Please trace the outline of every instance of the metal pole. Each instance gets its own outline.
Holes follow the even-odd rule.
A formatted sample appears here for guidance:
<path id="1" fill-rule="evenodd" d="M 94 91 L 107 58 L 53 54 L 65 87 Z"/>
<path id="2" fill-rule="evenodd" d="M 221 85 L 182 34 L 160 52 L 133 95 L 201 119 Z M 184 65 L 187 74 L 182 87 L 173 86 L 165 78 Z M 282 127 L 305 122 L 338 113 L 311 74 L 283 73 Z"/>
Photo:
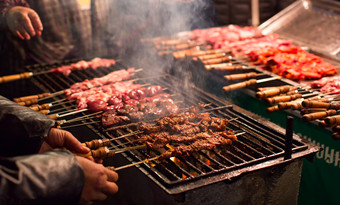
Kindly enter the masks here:
<path id="1" fill-rule="evenodd" d="M 290 116 L 288 116 L 286 122 L 286 128 L 285 143 L 285 147 L 284 160 L 291 159 L 292 151 L 293 136 L 294 122 L 294 118 Z"/>
<path id="2" fill-rule="evenodd" d="M 259 13 L 260 13 L 259 4 L 259 0 L 251 0 L 251 5 L 252 21 L 252 26 L 256 27 L 258 26 L 260 22 L 260 18 Z"/>
<path id="3" fill-rule="evenodd" d="M 92 52 L 92 57 L 96 56 L 97 50 L 96 42 L 97 38 L 97 26 L 98 22 L 95 22 L 98 20 L 97 17 L 96 0 L 91 0 L 90 4 L 90 8 L 91 24 L 91 28 Z"/>

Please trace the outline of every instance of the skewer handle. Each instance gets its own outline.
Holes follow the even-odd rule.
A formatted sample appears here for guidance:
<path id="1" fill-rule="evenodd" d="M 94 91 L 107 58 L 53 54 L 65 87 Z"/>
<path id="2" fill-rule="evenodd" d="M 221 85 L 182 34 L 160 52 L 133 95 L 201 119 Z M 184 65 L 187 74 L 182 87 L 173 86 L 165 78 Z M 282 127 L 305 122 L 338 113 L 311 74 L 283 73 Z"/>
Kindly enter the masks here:
<path id="1" fill-rule="evenodd" d="M 310 109 L 305 109 L 301 110 L 301 115 L 302 115 L 318 112 L 322 112 L 328 110 L 325 108 L 308 108 Z"/>
<path id="2" fill-rule="evenodd" d="M 296 94 L 292 95 L 286 95 L 274 97 L 268 98 L 266 100 L 267 103 L 272 104 L 278 103 L 281 102 L 285 102 L 297 99 L 302 97 L 302 95 L 300 94 Z"/>
<path id="3" fill-rule="evenodd" d="M 255 72 L 250 72 L 248 73 L 235 74 L 229 75 L 225 75 L 224 77 L 227 81 L 232 80 L 238 80 L 251 78 L 255 78 L 257 75 L 257 73 Z"/>
<path id="4" fill-rule="evenodd" d="M 100 147 L 107 146 L 111 145 L 110 144 L 110 140 L 108 139 L 95 139 L 97 140 L 87 141 L 89 142 L 84 142 L 83 145 L 91 149 L 96 149 Z"/>
<path id="5" fill-rule="evenodd" d="M 338 132 L 336 132 L 332 134 L 332 138 L 335 140 L 340 140 L 340 133 Z"/>
<path id="6" fill-rule="evenodd" d="M 340 103 L 328 103 L 316 101 L 306 101 L 306 100 L 302 102 L 302 105 L 307 108 L 318 108 L 335 109 L 340 109 Z"/>
<path id="7" fill-rule="evenodd" d="M 46 115 L 47 115 L 51 112 L 48 110 L 39 110 L 40 113 Z"/>
<path id="8" fill-rule="evenodd" d="M 278 103 L 278 106 L 280 110 L 288 109 L 291 108 L 291 107 L 294 102 L 282 102 Z"/>
<path id="9" fill-rule="evenodd" d="M 230 63 L 220 63 L 218 64 L 204 65 L 205 69 L 210 70 L 213 68 L 216 70 L 231 71 L 237 70 L 241 70 L 243 69 L 243 65 L 238 65 L 240 64 L 234 65 Z"/>
<path id="10" fill-rule="evenodd" d="M 182 44 L 183 42 L 183 40 L 181 39 L 172 39 L 168 40 L 162 40 L 161 43 L 163 45 L 169 45 L 167 46 L 172 45 Z"/>
<path id="11" fill-rule="evenodd" d="M 102 159 L 112 157 L 115 155 L 115 152 L 111 152 L 107 147 L 101 147 L 95 150 L 91 150 L 89 153 L 85 154 L 79 154 L 77 153 L 76 155 L 84 157 L 88 157 L 92 156 L 94 158 L 98 158 Z"/>
<path id="12" fill-rule="evenodd" d="M 251 85 L 256 84 L 257 80 L 256 79 L 253 79 L 246 81 L 230 85 L 222 87 L 224 88 L 222 89 L 226 92 L 227 92 L 238 89 L 246 87 Z"/>
<path id="13" fill-rule="evenodd" d="M 338 125 L 334 127 L 333 126 L 332 131 L 336 132 L 340 132 L 340 125 Z"/>
<path id="14" fill-rule="evenodd" d="M 106 168 L 112 171 L 116 171 L 115 168 L 116 167 L 111 166 L 107 166 Z"/>
<path id="15" fill-rule="evenodd" d="M 290 108 L 293 110 L 299 110 L 303 109 L 302 102 L 303 101 L 295 101 L 297 102 L 292 102 Z"/>
<path id="16" fill-rule="evenodd" d="M 35 104 L 39 103 L 38 102 L 38 99 L 30 99 L 32 100 L 21 101 L 23 102 L 19 102 L 17 103 L 23 106 L 29 106 Z"/>
<path id="17" fill-rule="evenodd" d="M 35 105 L 28 107 L 31 108 L 33 110 L 37 111 L 46 110 L 50 109 L 52 105 L 48 103 L 40 105 Z"/>
<path id="18" fill-rule="evenodd" d="M 303 115 L 302 118 L 305 121 L 311 121 L 317 119 L 321 119 L 325 117 L 337 114 L 337 111 L 335 110 L 327 110 L 329 111 L 319 112 L 308 114 Z"/>
<path id="19" fill-rule="evenodd" d="M 34 75 L 33 74 L 32 72 L 25 72 L 23 73 L 17 74 L 4 76 L 0 77 L 0 84 L 3 83 L 9 82 L 21 79 L 29 78 Z"/>
<path id="20" fill-rule="evenodd" d="M 276 111 L 280 111 L 280 109 L 278 105 L 274 105 L 274 106 L 269 107 L 265 110 L 269 113 L 276 112 Z"/>
<path id="21" fill-rule="evenodd" d="M 212 59 L 220 58 L 225 56 L 227 54 L 223 53 L 213 53 L 215 54 L 210 54 L 204 55 L 197 57 L 202 61 Z"/>
<path id="22" fill-rule="evenodd" d="M 340 115 L 335 115 L 337 116 L 327 117 L 325 119 L 325 123 L 330 126 L 337 125 L 339 125 L 340 123 Z"/>
<path id="23" fill-rule="evenodd" d="M 13 101 L 18 103 L 19 102 L 30 100 L 35 99 L 40 99 L 46 97 L 47 97 L 51 94 L 49 93 L 44 93 L 40 94 L 27 96 L 16 98 L 13 99 Z"/>
<path id="24" fill-rule="evenodd" d="M 231 60 L 227 55 L 226 57 L 218 58 L 214 59 L 202 60 L 202 63 L 206 65 L 216 64 L 221 63 L 225 61 L 229 61 Z"/>
<path id="25" fill-rule="evenodd" d="M 55 120 L 59 118 L 59 115 L 57 114 L 51 114 L 53 115 L 49 115 L 47 116 L 51 119 L 54 119 Z"/>
<path id="26" fill-rule="evenodd" d="M 285 86 L 276 87 L 268 89 L 267 89 L 260 91 L 257 92 L 256 95 L 257 98 L 265 98 L 274 96 L 280 94 L 286 93 L 292 89 L 293 87 L 289 85 L 285 85 Z"/>
<path id="27" fill-rule="evenodd" d="M 208 71 L 209 70 L 213 68 L 216 70 L 229 71 L 240 70 L 244 69 L 244 66 L 239 64 L 235 65 L 233 65 L 229 63 L 223 63 L 219 64 L 205 65 L 205 67 Z"/>
<path id="28" fill-rule="evenodd" d="M 216 53 L 216 50 L 208 50 L 202 51 L 203 50 L 199 51 L 193 51 L 186 54 L 188 56 L 193 56 L 191 57 L 206 55 L 212 54 Z"/>
<path id="29" fill-rule="evenodd" d="M 328 127 L 328 126 L 325 122 L 324 120 L 320 121 L 319 120 L 318 125 L 319 127 L 324 128 Z"/>

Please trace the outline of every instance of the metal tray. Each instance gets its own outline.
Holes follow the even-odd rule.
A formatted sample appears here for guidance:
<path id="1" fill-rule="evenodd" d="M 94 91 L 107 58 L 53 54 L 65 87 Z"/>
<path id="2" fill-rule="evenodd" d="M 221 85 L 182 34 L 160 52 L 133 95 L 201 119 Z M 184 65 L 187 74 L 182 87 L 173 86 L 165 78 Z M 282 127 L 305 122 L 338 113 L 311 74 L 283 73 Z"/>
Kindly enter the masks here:
<path id="1" fill-rule="evenodd" d="M 294 40 L 294 43 L 302 47 L 306 47 L 311 52 L 318 53 L 326 57 L 328 57 L 334 60 L 340 61 L 340 40 L 339 36 L 340 30 L 340 2 L 338 2 L 327 0 L 299 0 L 289 6 L 259 26 L 258 28 L 263 31 L 264 36 L 271 33 L 278 33 L 282 38 Z"/>

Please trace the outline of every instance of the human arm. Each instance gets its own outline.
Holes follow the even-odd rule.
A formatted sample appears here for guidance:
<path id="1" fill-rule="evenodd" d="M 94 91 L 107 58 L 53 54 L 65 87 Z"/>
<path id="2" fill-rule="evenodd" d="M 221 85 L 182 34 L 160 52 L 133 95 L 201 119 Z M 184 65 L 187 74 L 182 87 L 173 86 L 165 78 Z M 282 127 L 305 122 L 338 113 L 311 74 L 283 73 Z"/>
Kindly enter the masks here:
<path id="1" fill-rule="evenodd" d="M 80 198 L 82 202 L 105 199 L 107 194 L 112 194 L 118 191 L 118 187 L 114 182 L 119 177 L 116 173 L 106 169 L 101 165 L 87 159 L 80 157 L 75 157 L 71 152 L 64 150 L 53 150 L 49 151 L 51 148 L 62 147 L 68 148 L 74 152 L 87 153 L 88 149 L 82 146 L 80 142 L 69 132 L 51 127 L 54 125 L 54 121 L 28 108 L 19 105 L 1 96 L 0 97 L 0 156 L 16 156 L 22 154 L 26 154 L 25 156 L 5 158 L 0 158 L 0 204 L 19 204 L 23 203 L 34 204 L 52 204 L 50 203 L 63 204 L 68 203 L 75 204 Z M 32 155 L 27 154 L 36 152 L 40 149 L 43 153 Z M 43 143 L 46 147 L 40 146 Z M 64 203 L 59 203 L 61 199 Z M 10 154 L 6 153 L 7 150 Z"/>
<path id="2" fill-rule="evenodd" d="M 51 204 L 47 202 L 58 204 L 76 204 L 80 198 L 84 181 L 84 174 L 80 165 L 74 156 L 70 152 L 63 150 L 55 150 L 53 151 L 45 152 L 40 154 L 21 156 L 20 157 L 6 158 L 0 160 L 0 204 Z"/>
<path id="3" fill-rule="evenodd" d="M 118 180 L 118 175 L 114 172 L 107 169 L 101 165 L 81 157 L 76 157 L 68 151 L 62 150 L 54 150 L 39 154 L 0 159 L 0 204 L 66 204 L 86 204 L 91 201 L 102 200 L 106 199 L 107 195 L 116 193 L 119 189 L 114 182 Z"/>
<path id="4" fill-rule="evenodd" d="M 37 153 L 41 145 L 46 138 L 51 128 L 55 125 L 55 121 L 37 112 L 13 102 L 4 97 L 0 96 L 0 152 L 0 156 L 15 156 L 19 155 Z"/>
<path id="5" fill-rule="evenodd" d="M 28 3 L 24 0 L 0 0 L 0 8 L 2 27 L 6 27 L 10 30 L 12 34 L 24 40 L 28 40 L 32 37 L 36 36 L 40 36 L 43 28 L 39 15 L 35 11 L 29 7 Z"/>

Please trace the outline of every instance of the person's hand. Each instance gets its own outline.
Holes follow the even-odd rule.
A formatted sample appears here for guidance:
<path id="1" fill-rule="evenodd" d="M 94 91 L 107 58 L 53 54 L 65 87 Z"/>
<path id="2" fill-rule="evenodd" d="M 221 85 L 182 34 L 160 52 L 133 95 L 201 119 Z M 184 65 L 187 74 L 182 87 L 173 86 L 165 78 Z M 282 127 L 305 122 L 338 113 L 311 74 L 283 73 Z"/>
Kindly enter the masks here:
<path id="1" fill-rule="evenodd" d="M 55 128 L 51 128 L 47 137 L 43 143 L 41 147 L 39 152 L 44 152 L 50 150 L 54 148 L 65 148 L 71 151 L 71 152 L 87 154 L 90 151 L 88 147 L 83 146 L 70 132 L 63 130 Z"/>
<path id="2" fill-rule="evenodd" d="M 24 40 L 28 40 L 32 37 L 37 36 L 35 35 L 40 36 L 43 29 L 43 27 L 40 18 L 36 12 L 30 8 L 18 6 L 15 6 L 8 10 L 6 14 L 6 20 L 9 30 L 16 36 Z"/>
<path id="3" fill-rule="evenodd" d="M 118 187 L 115 182 L 118 180 L 118 175 L 117 173 L 106 168 L 102 164 L 97 164 L 87 159 L 82 157 L 76 156 L 76 158 L 82 167 L 84 174 L 84 184 L 79 204 L 90 204 L 94 201 L 105 200 L 109 194 L 110 195 L 114 194 L 118 192 Z"/>

